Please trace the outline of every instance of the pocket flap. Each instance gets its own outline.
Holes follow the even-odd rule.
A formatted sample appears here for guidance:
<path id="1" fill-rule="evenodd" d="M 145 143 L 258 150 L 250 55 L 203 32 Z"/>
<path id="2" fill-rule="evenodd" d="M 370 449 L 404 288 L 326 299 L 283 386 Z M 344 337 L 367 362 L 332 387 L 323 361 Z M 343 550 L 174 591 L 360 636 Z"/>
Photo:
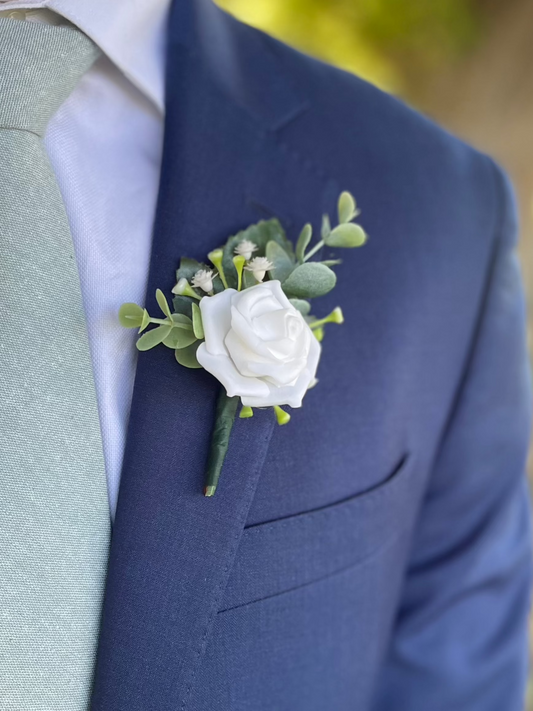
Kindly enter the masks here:
<path id="1" fill-rule="evenodd" d="M 256 601 L 305 585 L 357 564 L 378 552 L 411 523 L 412 516 L 408 515 L 416 495 L 411 483 L 414 466 L 411 458 L 406 456 L 383 484 L 338 503 L 298 515 L 245 528 L 220 610 L 225 610 Z"/>

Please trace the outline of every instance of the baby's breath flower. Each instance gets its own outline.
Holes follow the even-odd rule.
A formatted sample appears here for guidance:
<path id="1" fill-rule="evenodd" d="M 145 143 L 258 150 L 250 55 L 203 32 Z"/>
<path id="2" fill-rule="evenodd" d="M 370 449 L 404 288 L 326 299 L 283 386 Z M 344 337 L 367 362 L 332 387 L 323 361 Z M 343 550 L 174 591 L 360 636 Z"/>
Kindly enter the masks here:
<path id="1" fill-rule="evenodd" d="M 216 275 L 212 270 L 206 269 L 208 270 L 201 270 L 197 271 L 193 277 L 191 282 L 193 287 L 202 289 L 206 293 L 213 291 L 213 280 Z"/>
<path id="2" fill-rule="evenodd" d="M 234 249 L 235 254 L 243 256 L 247 261 L 251 259 L 253 253 L 259 248 L 252 241 L 245 239 L 240 242 Z"/>
<path id="3" fill-rule="evenodd" d="M 266 272 L 273 268 L 273 264 L 267 258 L 263 257 L 255 257 L 248 263 L 245 269 L 252 272 L 254 277 L 257 282 L 262 282 L 265 276 Z"/>

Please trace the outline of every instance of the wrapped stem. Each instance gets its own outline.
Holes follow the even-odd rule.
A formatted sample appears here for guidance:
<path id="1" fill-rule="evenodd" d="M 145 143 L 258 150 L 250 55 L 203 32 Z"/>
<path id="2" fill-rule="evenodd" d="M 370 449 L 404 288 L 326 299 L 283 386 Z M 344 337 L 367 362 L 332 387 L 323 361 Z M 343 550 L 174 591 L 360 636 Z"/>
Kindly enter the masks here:
<path id="1" fill-rule="evenodd" d="M 206 477 L 204 491 L 205 496 L 210 497 L 214 495 L 216 490 L 223 464 L 228 448 L 231 431 L 234 423 L 239 402 L 239 397 L 228 397 L 223 387 L 221 387 L 216 406 L 215 421 L 212 434 L 206 470 Z"/>

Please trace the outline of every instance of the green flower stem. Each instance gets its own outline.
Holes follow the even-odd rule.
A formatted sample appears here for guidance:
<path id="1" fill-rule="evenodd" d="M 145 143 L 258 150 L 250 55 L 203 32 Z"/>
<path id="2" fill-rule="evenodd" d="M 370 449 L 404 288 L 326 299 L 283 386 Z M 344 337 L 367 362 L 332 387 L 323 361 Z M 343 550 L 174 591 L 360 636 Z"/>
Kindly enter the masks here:
<path id="1" fill-rule="evenodd" d="M 324 240 L 320 240 L 304 257 L 303 261 L 306 262 L 324 246 Z"/>
<path id="2" fill-rule="evenodd" d="M 223 249 L 216 249 L 208 254 L 208 258 L 218 271 L 218 275 L 223 283 L 225 290 L 229 287 L 225 275 L 223 267 Z"/>
<path id="3" fill-rule="evenodd" d="M 242 277 L 244 266 L 246 262 L 245 256 L 240 255 L 236 255 L 238 256 L 233 257 L 233 262 L 235 266 L 236 272 L 237 270 L 238 282 L 237 291 L 241 291 L 242 285 Z"/>
<path id="4" fill-rule="evenodd" d="M 239 416 L 242 419 L 253 417 L 253 410 L 251 407 L 247 406 L 243 406 L 241 409 Z"/>
<path id="5" fill-rule="evenodd" d="M 340 307 L 336 307 L 329 315 L 322 319 L 311 322 L 309 325 L 312 330 L 320 328 L 327 323 L 331 323 L 342 324 L 344 321 L 343 313 Z"/>
<path id="6" fill-rule="evenodd" d="M 288 413 L 278 406 L 274 406 L 273 405 L 278 425 L 285 425 L 290 421 L 291 417 Z"/>
<path id="7" fill-rule="evenodd" d="M 313 334 L 317 341 L 321 343 L 324 338 L 324 331 L 323 327 L 320 327 L 312 331 Z"/>
<path id="8" fill-rule="evenodd" d="M 215 494 L 225 457 L 228 449 L 230 436 L 235 419 L 240 397 L 228 397 L 224 388 L 221 387 L 216 406 L 215 422 L 212 434 L 206 469 L 206 475 L 204 493 L 205 497 L 211 497 Z"/>
<path id="9" fill-rule="evenodd" d="M 178 295 L 188 296 L 196 299 L 200 301 L 202 297 L 197 294 L 193 289 L 186 278 L 180 278 L 176 286 L 172 292 Z"/>
<path id="10" fill-rule="evenodd" d="M 169 326 L 173 328 L 178 328 L 186 330 L 192 330 L 192 323 L 190 326 L 186 324 L 178 322 L 175 322 L 171 319 L 161 319 L 149 317 L 149 323 L 158 324 L 166 326 Z"/>

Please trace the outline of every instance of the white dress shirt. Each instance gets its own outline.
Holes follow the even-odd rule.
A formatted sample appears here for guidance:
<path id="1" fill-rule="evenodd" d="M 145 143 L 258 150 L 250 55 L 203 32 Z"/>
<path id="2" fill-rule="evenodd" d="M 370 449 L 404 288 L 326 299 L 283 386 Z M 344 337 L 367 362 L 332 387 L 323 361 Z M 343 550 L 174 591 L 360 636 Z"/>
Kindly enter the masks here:
<path id="1" fill-rule="evenodd" d="M 65 18 L 93 39 L 103 53 L 51 120 L 45 136 L 45 145 L 63 197 L 74 243 L 87 322 L 101 426 L 111 514 L 115 513 L 136 363 L 135 332 L 121 327 L 116 316 L 123 301 L 144 302 L 162 151 L 164 99 L 164 68 L 166 25 L 169 0 L 0 0 L 0 11 L 14 13 L 21 19 L 59 23 Z"/>

